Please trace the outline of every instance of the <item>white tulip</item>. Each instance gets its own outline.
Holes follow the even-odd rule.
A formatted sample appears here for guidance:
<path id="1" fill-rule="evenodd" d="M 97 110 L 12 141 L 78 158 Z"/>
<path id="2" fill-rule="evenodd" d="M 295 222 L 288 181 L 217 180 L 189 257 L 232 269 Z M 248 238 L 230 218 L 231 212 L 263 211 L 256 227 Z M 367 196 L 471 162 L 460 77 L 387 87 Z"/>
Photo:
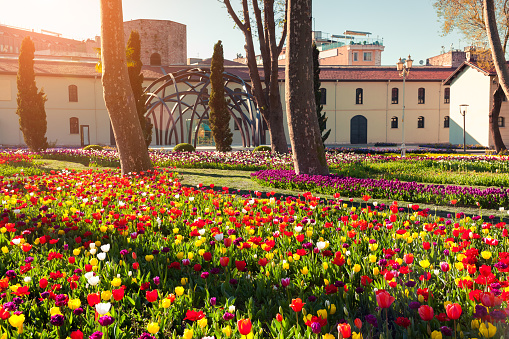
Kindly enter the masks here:
<path id="1" fill-rule="evenodd" d="M 214 237 L 216 241 L 222 241 L 224 237 L 223 233 L 219 233 L 214 236 Z"/>
<path id="2" fill-rule="evenodd" d="M 95 305 L 96 310 L 99 315 L 104 315 L 109 312 L 109 311 L 111 307 L 111 303 L 107 302 L 109 303 L 99 303 Z"/>
<path id="3" fill-rule="evenodd" d="M 20 240 L 22 239 L 16 238 L 18 239 L 13 239 L 12 242 L 14 245 L 19 245 L 20 244 Z"/>
<path id="4" fill-rule="evenodd" d="M 95 277 L 90 278 L 88 281 L 89 284 L 93 286 L 95 286 L 99 283 L 100 279 L 98 276 L 93 276 Z"/>
<path id="5" fill-rule="evenodd" d="M 236 309 L 236 307 L 234 305 L 230 305 L 228 309 L 229 313 L 234 313 Z"/>
<path id="6" fill-rule="evenodd" d="M 95 255 L 97 251 L 97 249 L 96 248 L 92 248 L 90 251 L 90 252 L 91 255 Z"/>
<path id="7" fill-rule="evenodd" d="M 24 278 L 24 282 L 26 283 L 30 283 L 32 279 L 30 279 L 32 278 L 28 276 Z"/>
<path id="8" fill-rule="evenodd" d="M 106 253 L 109 252 L 110 248 L 111 248 L 110 244 L 106 244 L 104 246 L 103 244 L 100 248 L 102 249 L 100 250 Z"/>
<path id="9" fill-rule="evenodd" d="M 98 254 L 97 253 L 97 258 L 102 261 L 105 260 L 106 256 L 106 253 L 102 252 Z"/>
<path id="10" fill-rule="evenodd" d="M 92 249 L 96 248 L 95 242 L 94 244 L 93 242 L 89 244 L 90 249 Z"/>
<path id="11" fill-rule="evenodd" d="M 94 272 L 86 272 L 88 273 L 84 273 L 86 274 L 84 275 L 87 280 L 88 280 L 94 276 Z"/>
<path id="12" fill-rule="evenodd" d="M 326 247 L 326 243 L 323 241 L 318 241 L 316 245 L 317 245 L 317 247 L 320 251 L 324 249 Z"/>

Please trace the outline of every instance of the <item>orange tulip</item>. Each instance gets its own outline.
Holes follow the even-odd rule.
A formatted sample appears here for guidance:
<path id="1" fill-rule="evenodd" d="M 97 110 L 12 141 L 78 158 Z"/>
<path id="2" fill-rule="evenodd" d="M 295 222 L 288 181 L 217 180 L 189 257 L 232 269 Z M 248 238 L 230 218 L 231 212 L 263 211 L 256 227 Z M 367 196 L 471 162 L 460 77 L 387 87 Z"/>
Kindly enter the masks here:
<path id="1" fill-rule="evenodd" d="M 303 306 L 304 305 L 305 305 L 300 298 L 295 298 L 297 299 L 292 299 L 292 303 L 289 306 L 296 312 L 300 312 L 302 310 Z"/>
<path id="2" fill-rule="evenodd" d="M 351 326 L 347 323 L 339 323 L 337 326 L 338 331 L 341 335 L 343 339 L 349 338 L 351 335 Z"/>
<path id="3" fill-rule="evenodd" d="M 354 325 L 359 329 L 363 328 L 362 327 L 362 321 L 358 318 L 357 317 L 354 321 Z"/>

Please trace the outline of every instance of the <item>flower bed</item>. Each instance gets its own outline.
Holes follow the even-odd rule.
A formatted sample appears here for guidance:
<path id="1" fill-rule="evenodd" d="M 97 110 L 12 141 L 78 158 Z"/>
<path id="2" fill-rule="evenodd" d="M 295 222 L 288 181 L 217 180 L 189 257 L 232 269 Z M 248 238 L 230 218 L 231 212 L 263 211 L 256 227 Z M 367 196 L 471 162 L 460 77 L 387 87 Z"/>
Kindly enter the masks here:
<path id="1" fill-rule="evenodd" d="M 499 188 L 490 188 L 482 189 L 464 186 L 444 185 L 429 185 L 412 182 L 402 182 L 397 180 L 373 179 L 363 179 L 333 175 L 322 176 L 318 175 L 296 175 L 293 170 L 262 170 L 251 174 L 252 178 L 261 184 L 272 187 L 329 194 L 339 193 L 349 197 L 360 197 L 368 195 L 381 199 L 385 199 L 429 203 L 439 205 L 446 205 L 455 200 L 459 205 L 495 209 L 509 206 L 509 189 Z"/>
<path id="2" fill-rule="evenodd" d="M 408 337 L 412 338 L 450 336 L 457 332 L 458 337 L 501 337 L 507 333 L 509 252 L 508 229 L 504 223 L 484 224 L 480 218 L 465 218 L 461 212 L 451 218 L 435 218 L 414 204 L 412 213 L 405 213 L 396 205 L 371 204 L 367 195 L 362 209 L 349 208 L 338 200 L 326 202 L 308 193 L 299 198 L 289 197 L 279 200 L 268 193 L 245 199 L 229 195 L 227 186 L 215 191 L 208 187 L 182 187 L 173 173 L 160 170 L 122 177 L 117 171 L 58 172 L 54 174 L 0 181 L 0 198 L 3 208 L 0 218 L 0 331 L 10 337 L 73 338 L 216 338 L 233 337 L 336 338 L 339 331 L 344 338 Z"/>

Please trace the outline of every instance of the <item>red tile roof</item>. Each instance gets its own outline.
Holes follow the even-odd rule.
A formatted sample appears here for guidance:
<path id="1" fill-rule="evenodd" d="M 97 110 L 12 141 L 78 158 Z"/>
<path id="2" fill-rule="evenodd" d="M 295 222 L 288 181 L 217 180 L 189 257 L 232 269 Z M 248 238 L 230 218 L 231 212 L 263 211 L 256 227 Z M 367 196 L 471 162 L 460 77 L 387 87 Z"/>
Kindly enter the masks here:
<path id="1" fill-rule="evenodd" d="M 325 82 L 330 81 L 403 81 L 394 67 L 321 67 L 320 79 Z M 35 60 L 35 71 L 37 76 L 62 76 L 91 77 L 100 76 L 95 69 L 96 62 L 92 61 L 86 62 L 64 60 Z M 408 81 L 443 81 L 449 77 L 455 69 L 447 67 L 436 67 L 423 66 L 412 68 L 406 79 Z M 189 65 L 173 65 L 171 66 L 143 66 L 142 71 L 146 80 L 154 80 L 166 74 L 185 69 L 201 68 L 206 70 L 207 66 Z M 17 58 L 0 58 L 0 74 L 16 74 L 18 69 L 18 62 Z M 225 66 L 225 72 L 233 74 L 241 78 L 246 81 L 250 81 L 248 66 Z M 279 77 L 280 81 L 284 81 L 284 68 L 279 68 Z M 260 72 L 263 80 L 263 71 L 260 67 Z"/>

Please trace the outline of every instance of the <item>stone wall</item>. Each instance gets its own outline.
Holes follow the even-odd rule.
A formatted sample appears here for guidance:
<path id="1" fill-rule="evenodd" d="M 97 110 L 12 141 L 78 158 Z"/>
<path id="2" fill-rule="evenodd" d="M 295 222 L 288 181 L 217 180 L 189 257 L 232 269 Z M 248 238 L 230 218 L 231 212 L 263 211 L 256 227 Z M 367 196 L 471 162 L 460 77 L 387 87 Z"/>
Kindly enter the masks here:
<path id="1" fill-rule="evenodd" d="M 151 65 L 151 56 L 158 52 L 161 58 L 161 65 L 185 65 L 187 62 L 187 40 L 186 25 L 167 20 L 152 20 L 141 19 L 124 22 L 124 28 L 125 42 L 127 43 L 131 30 L 136 30 L 139 32 L 141 41 L 141 57 L 143 65 Z"/>
<path id="2" fill-rule="evenodd" d="M 457 67 L 463 63 L 466 59 L 466 52 L 462 51 L 451 51 L 426 59 L 426 65 L 437 66 L 444 66 Z"/>

